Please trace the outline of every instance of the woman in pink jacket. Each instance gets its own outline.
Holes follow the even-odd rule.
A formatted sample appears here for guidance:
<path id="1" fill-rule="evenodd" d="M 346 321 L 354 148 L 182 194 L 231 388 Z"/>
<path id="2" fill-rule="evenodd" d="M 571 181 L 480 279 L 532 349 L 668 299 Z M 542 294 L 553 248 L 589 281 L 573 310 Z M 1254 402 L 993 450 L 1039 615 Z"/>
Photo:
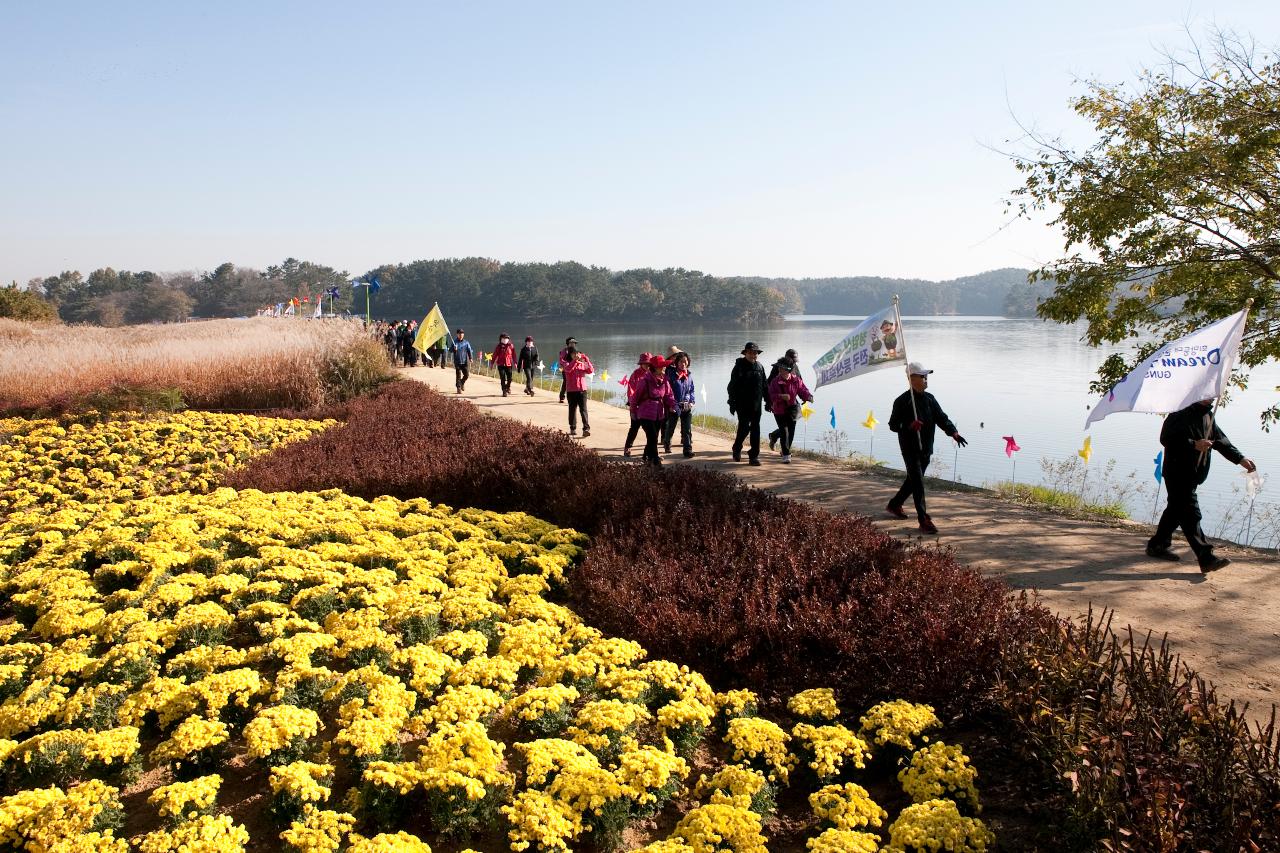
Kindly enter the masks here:
<path id="1" fill-rule="evenodd" d="M 564 376 L 564 386 L 569 407 L 569 432 L 571 436 L 576 435 L 576 414 L 581 411 L 584 438 L 590 435 L 586 401 L 586 377 L 594 373 L 594 368 L 589 358 L 572 346 L 566 349 L 560 363 L 561 369 Z"/>
<path id="2" fill-rule="evenodd" d="M 813 397 L 802 380 L 795 372 L 794 363 L 784 358 L 777 363 L 777 374 L 769 385 L 769 404 L 778 425 L 777 435 L 781 444 L 782 462 L 787 463 L 791 461 L 790 452 L 794 437 L 797 421 L 800 415 L 801 401 L 812 401 Z M 774 440 L 771 434 L 771 447 Z"/>
<path id="3" fill-rule="evenodd" d="M 492 362 L 496 366 L 500 381 L 503 398 L 509 396 L 512 382 L 513 368 L 515 364 L 515 350 L 510 338 L 504 331 L 500 336 L 499 341 L 492 354 Z"/>
<path id="4" fill-rule="evenodd" d="M 650 352 L 644 352 L 640 356 L 635 369 L 626 382 L 626 400 L 630 415 L 630 423 L 623 450 L 623 456 L 630 457 L 635 439 L 640 429 L 640 425 L 633 401 L 635 388 L 642 377 L 650 372 L 648 363 L 652 356 Z"/>
<path id="5" fill-rule="evenodd" d="M 632 405 L 641 427 L 645 431 L 646 443 L 643 458 L 646 463 L 658 467 L 662 465 L 658 450 L 659 435 L 666 418 L 675 408 L 674 394 L 665 374 L 665 369 L 669 362 L 660 355 L 653 355 L 649 361 L 649 371 L 636 382 L 633 391 Z"/>

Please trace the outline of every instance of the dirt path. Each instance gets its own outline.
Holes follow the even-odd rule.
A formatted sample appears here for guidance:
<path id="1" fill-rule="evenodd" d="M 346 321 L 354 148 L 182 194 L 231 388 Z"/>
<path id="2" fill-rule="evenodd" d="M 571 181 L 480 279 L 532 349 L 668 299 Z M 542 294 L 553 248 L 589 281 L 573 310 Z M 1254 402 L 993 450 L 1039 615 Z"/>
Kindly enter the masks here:
<path id="1" fill-rule="evenodd" d="M 1018 588 L 1038 590 L 1044 604 L 1065 616 L 1081 615 L 1092 606 L 1115 609 L 1115 624 L 1166 635 L 1189 664 L 1218 687 L 1222 697 L 1250 703 L 1254 719 L 1269 715 L 1272 703 L 1280 703 L 1280 560 L 1273 555 L 1233 546 L 1219 546 L 1218 552 L 1233 559 L 1230 567 L 1207 577 L 1201 575 L 1183 540 L 1175 540 L 1175 549 L 1184 552 L 1183 563 L 1167 563 L 1149 559 L 1142 552 L 1151 527 L 1130 522 L 1116 524 L 1073 519 L 1017 506 L 981 493 L 947 491 L 930 489 L 930 512 L 941 531 L 936 541 L 953 548 L 963 561 Z M 695 432 L 695 459 L 685 461 L 678 452 L 664 458 L 670 464 L 695 464 L 736 474 L 745 482 L 796 499 L 811 501 L 829 510 L 867 515 L 901 538 L 918 538 L 915 523 L 888 518 L 882 508 L 896 487 L 877 474 L 842 470 L 818 461 L 798 458 L 786 466 L 764 447 L 760 468 L 730 460 L 731 440 L 716 434 Z M 519 392 L 504 399 L 495 380 L 473 375 L 462 397 L 491 413 L 567 431 L 567 407 L 559 404 L 555 393 L 541 392 L 531 399 Z M 582 442 L 604 456 L 619 459 L 629 420 L 625 409 L 593 402 L 588 404 L 593 434 Z M 414 368 L 401 372 L 452 396 L 455 389 L 452 369 Z"/>

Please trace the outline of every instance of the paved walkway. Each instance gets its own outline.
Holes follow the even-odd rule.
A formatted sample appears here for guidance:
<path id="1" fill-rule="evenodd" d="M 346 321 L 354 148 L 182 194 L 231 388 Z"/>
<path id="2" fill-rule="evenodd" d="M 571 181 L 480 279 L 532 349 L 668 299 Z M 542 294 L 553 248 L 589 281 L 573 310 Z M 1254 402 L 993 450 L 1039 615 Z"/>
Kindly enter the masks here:
<path id="1" fill-rule="evenodd" d="M 942 532 L 935 540 L 954 549 L 959 558 L 988 575 L 1001 577 L 1013 587 L 1037 590 L 1045 604 L 1063 615 L 1078 616 L 1092 606 L 1115 610 L 1115 624 L 1166 635 L 1189 664 L 1218 687 L 1222 697 L 1250 703 L 1253 717 L 1269 716 L 1272 703 L 1280 703 L 1280 559 L 1269 553 L 1222 545 L 1217 551 L 1233 560 L 1230 568 L 1202 577 L 1184 542 L 1174 543 L 1185 554 L 1183 563 L 1156 562 L 1142 554 L 1149 525 L 1078 520 L 1021 507 L 985 494 L 930 489 L 930 513 Z M 761 467 L 731 462 L 731 439 L 697 430 L 694 437 L 695 459 L 684 460 L 678 450 L 664 459 L 669 464 L 694 464 L 736 475 L 749 484 L 835 511 L 863 514 L 901 538 L 920 538 L 914 522 L 888 518 L 882 508 L 897 486 L 880 474 L 846 471 L 832 464 L 798 457 L 788 466 L 764 447 Z M 531 399 L 520 392 L 503 399 L 496 380 L 473 374 L 462 397 L 490 413 L 567 431 L 567 407 L 558 403 L 556 392 L 541 392 Z M 624 409 L 590 401 L 591 437 L 580 440 L 604 457 L 619 459 L 630 418 Z M 402 369 L 402 374 L 454 396 L 453 369 Z M 638 465 L 644 434 L 633 458 Z"/>

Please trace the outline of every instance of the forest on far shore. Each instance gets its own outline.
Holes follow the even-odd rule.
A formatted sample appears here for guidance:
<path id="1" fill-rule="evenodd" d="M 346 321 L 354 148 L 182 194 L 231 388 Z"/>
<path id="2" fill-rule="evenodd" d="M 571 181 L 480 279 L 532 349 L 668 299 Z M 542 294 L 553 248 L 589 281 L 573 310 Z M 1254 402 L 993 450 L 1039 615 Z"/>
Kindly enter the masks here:
<path id="1" fill-rule="evenodd" d="M 379 286 L 370 303 L 374 319 L 419 318 L 438 301 L 450 317 L 549 321 L 572 319 L 612 322 L 667 320 L 759 325 L 792 313 L 861 315 L 885 307 L 895 294 L 901 297 L 903 314 L 929 315 L 944 314 L 1034 316 L 1036 302 L 1052 292 L 1048 284 L 1029 285 L 1025 269 L 1002 269 L 946 281 L 868 277 L 801 279 L 742 276 L 720 277 L 682 268 L 614 270 L 577 263 L 505 263 L 483 258 L 461 258 L 382 265 L 358 277 L 363 280 L 377 279 Z M 266 307 L 296 299 L 312 306 L 317 295 L 336 287 L 338 298 L 326 301 L 325 312 L 364 314 L 364 289 L 351 287 L 352 274 L 318 263 L 290 258 L 261 270 L 227 262 L 208 272 L 153 273 L 101 268 L 86 275 L 71 270 L 0 290 L 0 316 L 113 326 L 203 318 L 251 316 Z"/>

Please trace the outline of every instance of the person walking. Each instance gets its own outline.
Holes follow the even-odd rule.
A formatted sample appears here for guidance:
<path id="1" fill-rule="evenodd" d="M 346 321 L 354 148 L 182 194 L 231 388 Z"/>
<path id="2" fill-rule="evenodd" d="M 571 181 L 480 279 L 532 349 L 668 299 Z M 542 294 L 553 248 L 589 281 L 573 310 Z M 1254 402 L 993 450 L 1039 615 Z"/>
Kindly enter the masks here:
<path id="1" fill-rule="evenodd" d="M 768 388 L 763 366 L 759 364 L 758 357 L 762 350 L 749 340 L 744 346 L 741 357 L 737 359 L 732 369 L 728 387 L 728 406 L 731 415 L 737 414 L 738 422 L 735 438 L 732 448 L 732 457 L 735 462 L 741 461 L 741 453 L 745 440 L 750 437 L 749 464 L 759 466 L 760 424 L 763 404 L 766 400 Z"/>
<path id="2" fill-rule="evenodd" d="M 513 369 L 516 359 L 514 346 L 507 332 L 502 332 L 492 355 L 492 361 L 497 370 L 503 397 L 509 396 L 512 382 Z"/>
<path id="3" fill-rule="evenodd" d="M 662 463 L 658 451 L 658 444 L 663 425 L 669 413 L 675 410 L 675 400 L 664 370 L 670 363 L 659 354 L 651 356 L 648 365 L 648 371 L 638 378 L 633 399 L 638 422 L 645 433 L 646 441 L 643 457 L 645 463 L 660 468 Z"/>
<path id="4" fill-rule="evenodd" d="M 405 367 L 417 367 L 418 353 L 413 345 L 416 335 L 416 321 L 409 321 L 402 327 L 401 334 L 401 345 Z"/>
<path id="5" fill-rule="evenodd" d="M 568 337 L 565 342 L 565 346 L 560 352 L 557 360 L 563 364 L 567 352 L 572 348 L 576 348 L 577 344 L 576 338 Z M 561 375 L 561 386 L 559 394 L 559 403 L 566 403 L 567 376 Z"/>
<path id="6" fill-rule="evenodd" d="M 533 376 L 539 361 L 539 354 L 532 336 L 527 336 L 518 357 L 518 368 L 523 372 L 525 379 L 525 395 L 534 396 L 533 385 Z"/>
<path id="7" fill-rule="evenodd" d="M 788 349 L 780 360 L 772 365 L 767 378 L 768 387 L 771 387 L 779 372 L 779 367 L 784 361 L 792 365 L 792 374 L 799 379 L 801 375 L 799 368 L 797 351 L 793 349 Z M 781 429 L 777 428 L 768 433 L 769 448 L 774 451 L 781 436 Z"/>
<path id="8" fill-rule="evenodd" d="M 670 453 L 672 448 L 672 441 L 677 424 L 680 428 L 683 457 L 689 458 L 694 456 L 692 445 L 692 421 L 693 409 L 696 404 L 696 393 L 695 384 L 690 371 L 690 356 L 685 351 L 678 351 L 666 368 L 666 377 L 672 391 L 674 402 L 673 410 L 666 417 L 662 438 L 665 452 Z"/>
<path id="9" fill-rule="evenodd" d="M 458 328 L 455 333 L 455 338 L 451 340 L 449 347 L 455 369 L 456 393 L 461 394 L 469 377 L 469 364 L 475 357 L 474 351 L 469 341 L 465 340 L 465 333 L 462 328 Z"/>
<path id="10" fill-rule="evenodd" d="M 908 367 L 910 389 L 894 400 L 889 423 L 890 430 L 896 433 L 906 469 L 906 479 L 896 495 L 887 503 L 886 512 L 897 518 L 909 518 L 903 507 L 908 494 L 913 498 L 920 530 L 928 534 L 936 534 L 938 530 L 927 512 L 923 477 L 933 452 L 936 428 L 940 428 L 962 448 L 968 443 L 958 432 L 933 395 L 927 392 L 928 377 L 933 371 L 918 362 L 911 362 Z"/>
<path id="11" fill-rule="evenodd" d="M 780 440 L 781 446 L 781 462 L 790 464 L 791 460 L 790 452 L 794 439 L 797 422 L 800 416 L 801 401 L 811 402 L 813 398 L 803 381 L 797 374 L 794 364 L 785 357 L 775 364 L 775 377 L 770 383 L 768 396 L 770 407 L 777 423 L 777 430 L 770 433 L 770 447 Z"/>
<path id="12" fill-rule="evenodd" d="M 1146 553 L 1153 558 L 1175 561 L 1181 558 L 1171 550 L 1173 533 L 1179 526 L 1198 561 L 1201 572 L 1206 574 L 1228 566 L 1231 560 L 1216 556 L 1201 526 L 1201 513 L 1198 503 L 1197 489 L 1206 479 L 1210 470 L 1211 451 L 1216 451 L 1232 463 L 1240 465 L 1249 473 L 1256 471 L 1256 465 L 1232 444 L 1216 423 L 1212 407 L 1213 399 L 1195 403 L 1166 417 L 1161 430 L 1160 443 L 1164 447 L 1163 478 L 1168 494 L 1168 503 L 1155 533 L 1147 542 Z"/>
<path id="13" fill-rule="evenodd" d="M 576 435 L 576 416 L 580 410 L 583 427 L 582 437 L 590 437 L 590 430 L 587 411 L 586 377 L 594 373 L 594 367 L 586 354 L 571 346 L 567 348 L 560 362 L 561 371 L 564 375 L 564 386 L 569 406 L 569 435 Z"/>
<path id="14" fill-rule="evenodd" d="M 626 399 L 630 416 L 630 423 L 624 444 L 623 453 L 624 458 L 631 456 L 633 445 L 641 427 L 636 412 L 636 407 L 634 401 L 634 394 L 640 380 L 649 370 L 648 363 L 652 356 L 649 352 L 645 352 L 640 355 L 637 366 L 628 379 L 626 387 Z"/>

